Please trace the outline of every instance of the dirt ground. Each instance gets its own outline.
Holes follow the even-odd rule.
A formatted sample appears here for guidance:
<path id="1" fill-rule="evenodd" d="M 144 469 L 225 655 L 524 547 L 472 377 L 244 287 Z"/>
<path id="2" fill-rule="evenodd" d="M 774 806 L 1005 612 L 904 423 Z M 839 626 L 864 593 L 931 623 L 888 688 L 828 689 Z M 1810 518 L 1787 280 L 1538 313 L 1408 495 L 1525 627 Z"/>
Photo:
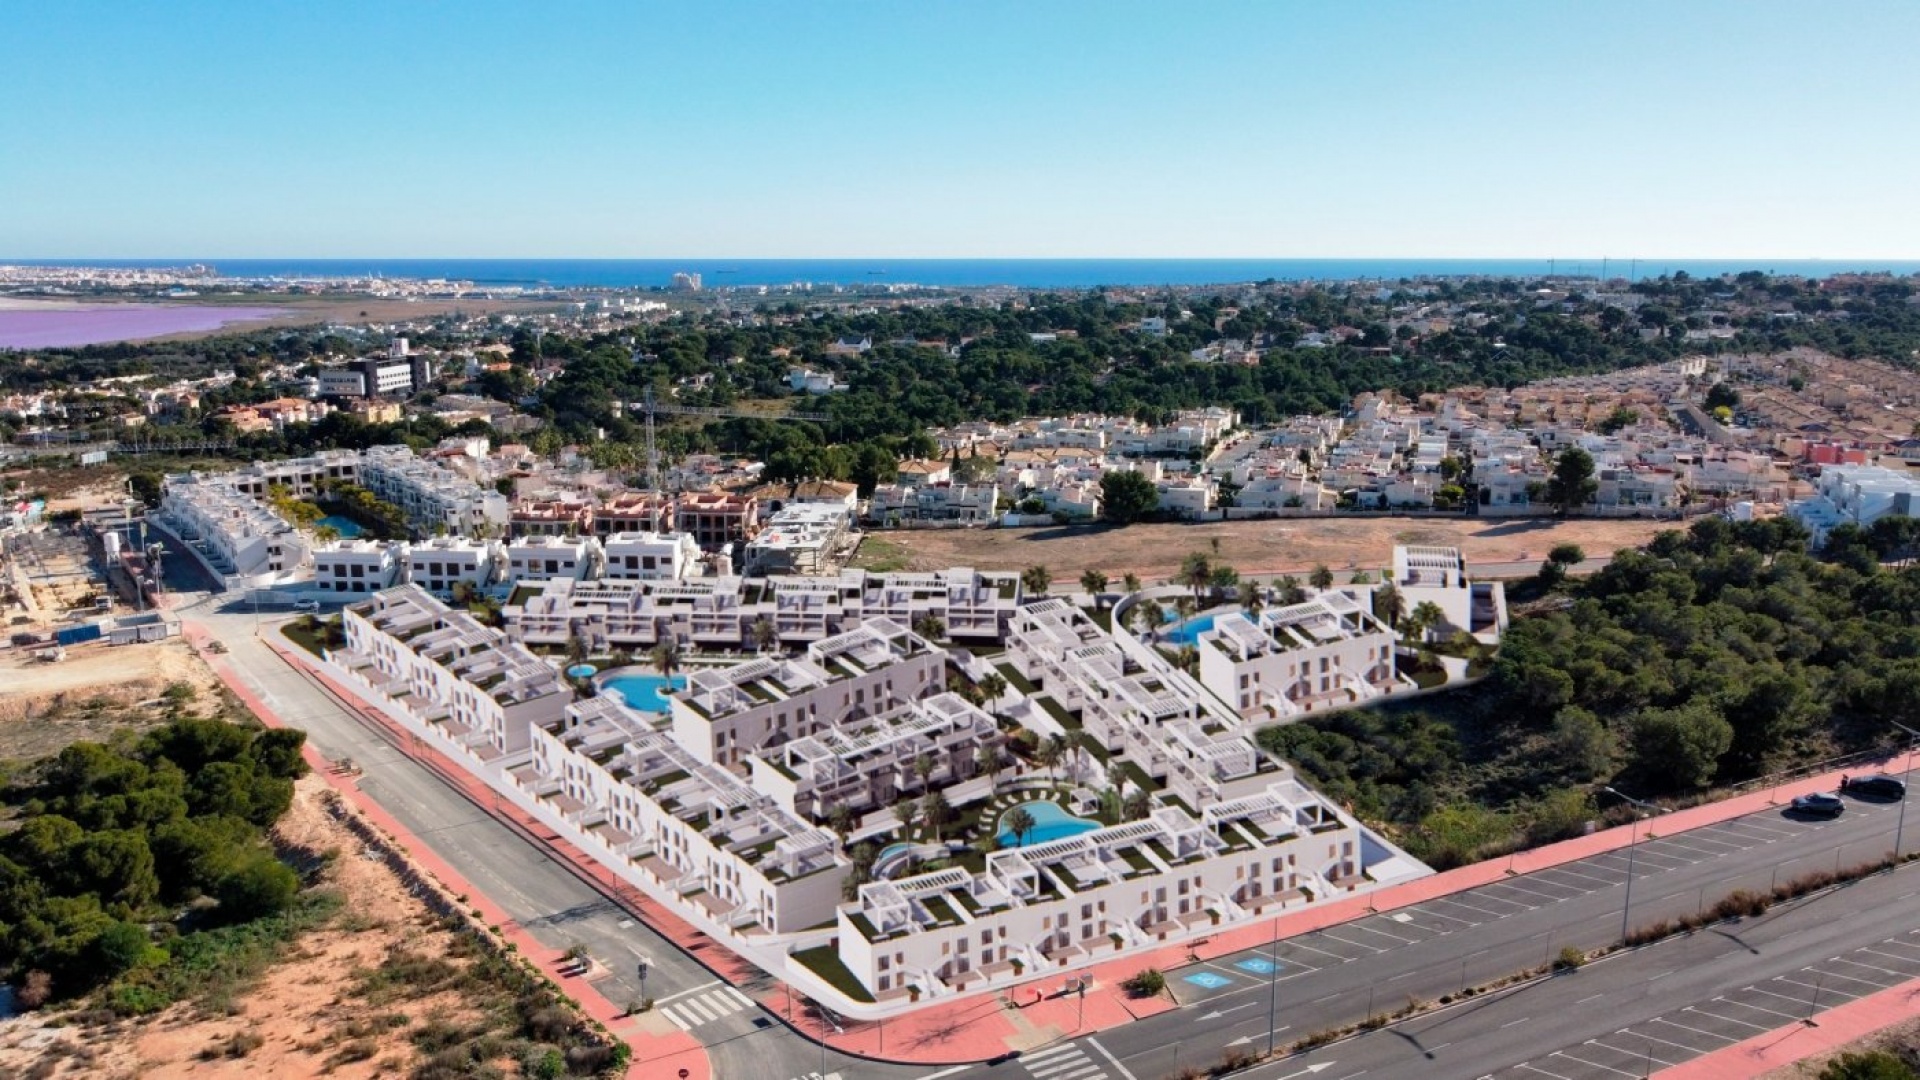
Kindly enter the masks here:
<path id="1" fill-rule="evenodd" d="M 38 1013 L 0 1022 L 0 1075 L 157 1080 L 180 1077 L 362 1077 L 403 1074 L 423 1057 L 415 1038 L 426 1024 L 462 1025 L 479 1016 L 480 1007 L 457 991 L 444 990 L 374 1004 L 361 995 L 361 972 L 380 968 L 395 949 L 436 958 L 448 953 L 452 937 L 406 889 L 386 863 L 363 850 L 361 843 L 322 807 L 329 788 L 318 777 L 300 781 L 292 809 L 276 829 L 276 840 L 289 847 L 315 851 L 340 850 L 322 883 L 344 895 L 342 914 L 297 942 L 290 955 L 224 1010 L 211 1013 L 197 1004 L 179 1004 L 153 1016 L 94 1025 L 51 1026 L 58 1013 Z"/>
<path id="2" fill-rule="evenodd" d="M 1322 563 L 1337 570 L 1385 567 L 1395 544 L 1459 547 L 1469 562 L 1538 562 L 1556 543 L 1578 543 L 1590 557 L 1604 557 L 1621 548 L 1641 545 L 1659 531 L 1682 527 L 1679 523 L 1631 520 L 1457 519 L 1353 516 L 1198 524 L 1150 524 L 1116 528 L 1066 528 L 898 531 L 869 534 L 854 565 L 872 566 L 903 557 L 906 569 L 927 570 L 958 566 L 1006 570 L 1044 564 L 1063 587 L 1075 581 L 1084 569 L 1097 568 L 1116 578 L 1130 571 L 1150 583 L 1171 578 L 1186 552 L 1213 552 L 1212 542 L 1220 542 L 1216 558 L 1243 574 L 1303 573 Z"/>
<path id="3" fill-rule="evenodd" d="M 156 726 L 165 719 L 159 696 L 170 684 L 183 683 L 193 687 L 204 711 L 208 694 L 216 692 L 217 680 L 181 639 L 121 646 L 92 643 L 68 649 L 66 661 L 50 664 L 33 659 L 34 649 L 0 650 L 0 737 L 0 759 L 45 757 L 80 739 L 103 741 L 116 729 Z"/>

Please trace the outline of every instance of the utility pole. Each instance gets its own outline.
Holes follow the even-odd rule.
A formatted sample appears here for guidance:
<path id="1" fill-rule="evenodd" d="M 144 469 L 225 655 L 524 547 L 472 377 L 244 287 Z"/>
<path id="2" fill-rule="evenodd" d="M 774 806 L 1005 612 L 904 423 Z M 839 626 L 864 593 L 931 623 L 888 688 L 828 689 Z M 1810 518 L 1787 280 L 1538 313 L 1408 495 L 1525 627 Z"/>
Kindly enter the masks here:
<path id="1" fill-rule="evenodd" d="M 1904 786 L 1911 774 L 1912 758 L 1916 742 L 1920 740 L 1920 732 L 1894 721 L 1889 721 L 1895 727 L 1910 737 L 1901 777 L 1903 785 L 1900 808 L 1897 820 L 1894 856 L 1896 863 L 1900 857 L 1907 803 L 1906 793 Z"/>
<path id="2" fill-rule="evenodd" d="M 1633 880 L 1635 847 L 1637 843 L 1637 829 L 1641 816 L 1638 810 L 1646 809 L 1656 813 L 1663 813 L 1663 809 L 1653 804 L 1628 796 L 1609 786 L 1602 789 L 1631 804 L 1636 808 L 1630 832 L 1626 889 L 1623 905 L 1621 932 L 1621 942 L 1624 947 L 1628 938 L 1631 898 Z"/>
<path id="3" fill-rule="evenodd" d="M 1270 942 L 1269 959 L 1270 968 L 1269 973 L 1270 990 L 1269 1001 L 1269 1039 L 1267 1051 L 1269 1058 L 1274 1054 L 1277 1031 L 1277 974 L 1279 967 L 1277 952 L 1278 918 L 1272 924 L 1272 938 Z"/>

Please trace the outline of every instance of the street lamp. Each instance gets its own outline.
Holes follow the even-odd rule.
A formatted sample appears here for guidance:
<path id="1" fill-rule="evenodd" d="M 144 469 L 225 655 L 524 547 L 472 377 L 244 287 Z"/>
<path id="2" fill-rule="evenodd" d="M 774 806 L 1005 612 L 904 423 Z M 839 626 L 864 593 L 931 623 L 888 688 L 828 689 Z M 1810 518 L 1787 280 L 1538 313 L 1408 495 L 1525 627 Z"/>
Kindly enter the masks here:
<path id="1" fill-rule="evenodd" d="M 1907 750 L 1907 759 L 1903 766 L 1902 777 L 1903 785 L 1911 774 L 1912 756 L 1916 743 L 1920 741 L 1920 732 L 1894 721 L 1888 722 L 1911 738 Z M 1901 793 L 1901 804 L 1897 820 L 1894 856 L 1896 863 L 1900 855 L 1907 801 L 1904 787 Z"/>
<path id="2" fill-rule="evenodd" d="M 1609 785 L 1602 790 L 1623 800 L 1637 808 L 1633 817 L 1630 833 L 1626 888 L 1623 905 L 1621 939 L 1623 948 L 1627 941 L 1633 880 L 1635 846 L 1637 842 L 1637 826 L 1642 817 L 1637 809 L 1645 809 L 1657 813 L 1665 813 L 1664 809 L 1653 804 L 1628 796 Z"/>
<path id="3" fill-rule="evenodd" d="M 647 1001 L 646 986 L 646 981 L 651 968 L 651 959 L 641 955 L 636 962 L 636 970 L 640 985 L 641 1000 L 643 1004 Z"/>

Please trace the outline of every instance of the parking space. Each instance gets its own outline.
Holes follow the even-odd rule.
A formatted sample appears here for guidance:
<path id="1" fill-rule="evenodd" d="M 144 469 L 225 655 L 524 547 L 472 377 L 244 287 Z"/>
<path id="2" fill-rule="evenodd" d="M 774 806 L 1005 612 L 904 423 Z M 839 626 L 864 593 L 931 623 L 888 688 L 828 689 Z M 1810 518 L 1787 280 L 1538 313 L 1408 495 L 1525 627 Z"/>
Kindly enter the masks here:
<path id="1" fill-rule="evenodd" d="M 1538 1080 L 1543 1076 L 1566 1080 L 1606 1080 L 1619 1076 L 1644 1077 L 1651 1067 L 1669 1066 L 1802 1021 L 1821 1011 L 1920 977 L 1920 929 L 1834 956 L 1784 975 L 1750 985 L 1519 1064 L 1490 1075 L 1493 1080 Z"/>

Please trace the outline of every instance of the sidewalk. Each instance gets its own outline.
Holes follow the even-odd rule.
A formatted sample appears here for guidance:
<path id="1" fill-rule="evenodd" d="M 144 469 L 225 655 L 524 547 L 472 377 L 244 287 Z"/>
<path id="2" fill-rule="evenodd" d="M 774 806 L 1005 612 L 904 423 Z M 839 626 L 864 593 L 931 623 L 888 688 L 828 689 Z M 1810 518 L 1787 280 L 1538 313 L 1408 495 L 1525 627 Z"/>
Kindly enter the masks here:
<path id="1" fill-rule="evenodd" d="M 1119 984 L 1149 966 L 1164 972 L 1312 931 L 1620 849 L 1633 840 L 1676 834 L 1768 809 L 1801 794 L 1834 789 L 1842 772 L 1836 770 L 1728 799 L 1668 813 L 1636 830 L 1623 826 L 1232 928 L 1195 943 L 1181 943 L 1088 966 L 1048 970 L 1015 987 L 941 1001 L 886 1020 L 845 1022 L 843 1031 L 826 1036 L 832 1050 L 877 1060 L 930 1065 L 967 1063 L 1099 1032 L 1177 1007 L 1167 995 L 1141 1000 L 1126 993 Z M 275 653 L 313 676 L 367 721 L 387 732 L 392 742 L 486 810 L 539 841 L 628 907 L 642 921 L 734 986 L 766 975 L 759 968 L 641 895 L 595 861 L 493 794 L 486 785 L 430 748 L 420 746 L 382 714 L 308 664 L 293 646 L 262 638 Z M 805 999 L 783 984 L 752 995 L 772 1014 L 809 1039 L 820 1039 L 820 1026 L 800 1012 Z M 1063 990 L 1067 980 L 1084 976 L 1093 978 L 1084 1000 Z M 636 1047 L 636 1060 L 662 1061 L 659 1051 L 643 1053 Z M 1856 762 L 1846 770 L 1858 774 L 1864 767 Z M 689 1035 L 674 1034 L 697 1047 Z M 457 890 L 479 895 L 463 884 Z"/>
<path id="2" fill-rule="evenodd" d="M 1785 1026 L 1652 1074 L 1662 1080 L 1745 1080 L 1822 1052 L 1831 1051 L 1878 1030 L 1915 1018 L 1916 1002 L 1920 1002 L 1920 981 L 1916 979 L 1816 1014 L 1817 1027 L 1802 1023 Z"/>
<path id="3" fill-rule="evenodd" d="M 354 778 L 336 773 L 329 762 L 309 743 L 304 754 L 312 769 L 371 823 L 394 839 L 414 862 L 456 896 L 465 896 L 464 905 L 478 911 L 485 924 L 499 927 L 504 938 L 516 946 L 520 954 L 560 986 L 588 1017 L 601 1023 L 633 1049 L 627 1080 L 677 1076 L 685 1068 L 689 1080 L 713 1080 L 704 1048 L 692 1035 L 652 1015 L 629 1017 L 579 975 L 566 975 L 567 963 L 562 953 L 542 944 L 369 797 L 360 792 Z M 268 727 L 286 727 L 273 708 L 253 693 L 224 656 L 205 651 L 213 636 L 200 623 L 183 623 L 183 633 L 224 684 Z M 262 641 L 285 661 L 297 661 L 285 649 L 263 637 Z M 410 756 L 420 757 L 400 734 L 395 743 Z M 448 770 L 436 767 L 436 774 L 447 780 Z"/>

